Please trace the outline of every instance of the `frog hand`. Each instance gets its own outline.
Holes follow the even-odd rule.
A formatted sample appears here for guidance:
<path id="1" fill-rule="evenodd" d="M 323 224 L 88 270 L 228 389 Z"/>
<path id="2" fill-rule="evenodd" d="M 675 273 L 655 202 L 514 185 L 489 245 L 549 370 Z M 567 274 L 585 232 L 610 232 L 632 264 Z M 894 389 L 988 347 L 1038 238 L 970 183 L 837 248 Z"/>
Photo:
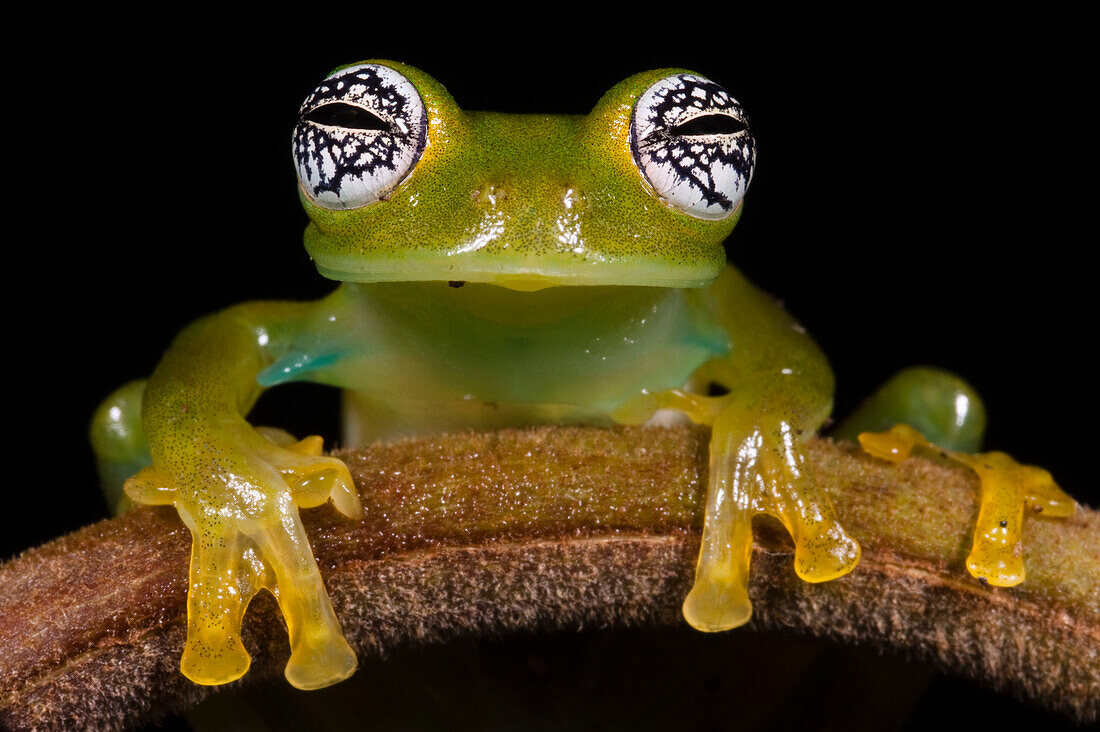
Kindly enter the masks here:
<path id="1" fill-rule="evenodd" d="M 683 605 L 684 616 L 693 627 L 705 631 L 722 631 L 747 623 L 753 610 L 747 592 L 752 544 L 751 519 L 760 512 L 777 518 L 787 529 L 795 542 L 795 573 L 810 583 L 830 580 L 850 572 L 859 562 L 860 548 L 837 521 L 832 503 L 810 475 L 801 444 L 812 432 L 812 426 L 797 427 L 793 417 L 799 412 L 768 401 L 765 405 L 745 403 L 732 393 L 721 397 L 706 397 L 675 390 L 654 395 L 645 395 L 619 409 L 617 419 L 636 422 L 655 408 L 676 408 L 686 412 L 693 421 L 711 425 L 710 464 L 702 543 L 693 587 Z"/>
<path id="2" fill-rule="evenodd" d="M 337 510 L 355 519 L 362 513 L 348 468 L 338 459 L 320 456 L 319 436 L 291 444 L 284 432 L 251 432 L 232 450 L 222 449 L 201 464 L 210 466 L 205 476 L 170 480 L 155 467 L 146 468 L 125 483 L 125 491 L 136 502 L 175 506 L 193 535 L 187 606 L 187 639 L 181 662 L 182 673 L 196 683 L 208 685 L 227 683 L 243 676 L 251 663 L 240 636 L 242 618 L 250 600 L 263 588 L 270 590 L 278 601 L 290 634 L 291 656 L 284 672 L 289 682 L 297 688 L 314 690 L 350 677 L 356 666 L 356 656 L 345 640 L 330 603 L 298 513 L 298 508 L 318 506 L 331 497 Z"/>

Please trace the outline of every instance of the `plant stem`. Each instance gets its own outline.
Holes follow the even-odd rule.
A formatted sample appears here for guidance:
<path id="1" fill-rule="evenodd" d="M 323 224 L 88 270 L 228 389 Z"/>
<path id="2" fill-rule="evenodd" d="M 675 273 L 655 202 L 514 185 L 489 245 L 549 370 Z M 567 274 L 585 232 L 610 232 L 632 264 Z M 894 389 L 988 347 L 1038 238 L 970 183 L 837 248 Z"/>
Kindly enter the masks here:
<path id="1" fill-rule="evenodd" d="M 634 626 L 681 623 L 679 608 L 691 582 L 698 543 L 706 465 L 706 432 L 695 429 L 563 427 L 458 434 L 343 452 L 360 489 L 366 518 L 355 524 L 328 507 L 303 511 L 311 542 L 345 632 L 362 659 L 412 640 L 442 641 L 462 635 L 551 627 Z M 798 580 L 791 567 L 792 543 L 776 522 L 756 522 L 750 593 L 755 614 L 747 629 L 781 629 L 881 648 L 924 660 L 1086 722 L 1100 716 L 1100 514 L 1083 508 L 1071 520 L 1028 519 L 1025 531 L 1026 582 L 1012 589 L 985 587 L 967 574 L 964 563 L 977 506 L 977 483 L 971 472 L 919 458 L 895 466 L 864 455 L 855 445 L 816 438 L 807 446 L 810 465 L 864 551 L 857 571 L 839 580 L 811 585 Z M 137 725 L 192 706 L 216 689 L 191 684 L 177 672 L 183 641 L 190 536 L 171 509 L 143 507 L 52 541 L 0 566 L 0 725 L 12 728 L 118 728 Z M 243 684 L 278 675 L 289 654 L 283 627 L 271 598 L 259 598 L 249 612 L 243 635 L 254 662 Z"/>

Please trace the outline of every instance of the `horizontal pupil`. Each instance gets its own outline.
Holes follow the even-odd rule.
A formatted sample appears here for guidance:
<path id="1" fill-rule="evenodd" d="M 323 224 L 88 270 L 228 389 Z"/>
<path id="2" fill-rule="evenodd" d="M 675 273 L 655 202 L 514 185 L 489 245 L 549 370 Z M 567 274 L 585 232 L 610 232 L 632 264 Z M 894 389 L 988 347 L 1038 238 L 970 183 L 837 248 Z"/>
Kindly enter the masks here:
<path id="1" fill-rule="evenodd" d="M 319 124 L 361 130 L 387 130 L 388 126 L 382 119 L 367 110 L 357 106 L 339 102 L 335 102 L 316 107 L 303 115 L 303 119 Z"/>
<path id="2" fill-rule="evenodd" d="M 673 133 L 680 136 L 729 135 L 738 133 L 747 129 L 746 125 L 729 115 L 717 114 L 708 114 L 698 116 L 684 123 L 677 125 L 672 128 Z"/>

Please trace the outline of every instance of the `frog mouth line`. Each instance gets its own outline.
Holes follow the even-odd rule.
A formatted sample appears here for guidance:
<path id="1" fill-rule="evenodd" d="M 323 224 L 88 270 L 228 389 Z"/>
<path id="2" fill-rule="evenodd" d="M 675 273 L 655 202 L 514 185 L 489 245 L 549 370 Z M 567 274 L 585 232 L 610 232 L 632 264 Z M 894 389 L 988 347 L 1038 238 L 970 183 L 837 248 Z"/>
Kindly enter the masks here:
<path id="1" fill-rule="evenodd" d="M 708 286 L 719 273 L 722 265 L 673 265 L 643 261 L 600 262 L 587 265 L 571 261 L 559 263 L 540 261 L 536 265 L 525 266 L 521 263 L 459 262 L 446 258 L 417 260 L 397 257 L 391 259 L 377 258 L 366 261 L 355 259 L 342 262 L 335 258 L 321 257 L 313 260 L 321 276 L 337 281 L 357 283 L 416 281 L 470 282 L 491 284 L 519 291 L 532 291 L 561 286 L 640 286 L 696 289 Z"/>

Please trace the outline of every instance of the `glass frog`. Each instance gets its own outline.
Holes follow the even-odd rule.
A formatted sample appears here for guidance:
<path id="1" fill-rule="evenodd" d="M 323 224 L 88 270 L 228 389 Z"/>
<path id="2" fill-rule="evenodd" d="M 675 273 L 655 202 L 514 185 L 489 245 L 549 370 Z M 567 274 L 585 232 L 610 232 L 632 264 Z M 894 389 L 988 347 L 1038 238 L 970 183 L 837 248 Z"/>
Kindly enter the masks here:
<path id="1" fill-rule="evenodd" d="M 292 144 L 301 201 L 310 218 L 304 244 L 321 274 L 342 284 L 318 302 L 250 302 L 201 318 L 182 331 L 148 380 L 120 388 L 98 411 L 91 431 L 106 483 L 125 484 L 125 494 L 138 503 L 173 505 L 193 535 L 183 673 L 198 684 L 221 684 L 242 677 L 251 662 L 239 636 L 242 617 L 251 598 L 265 587 L 276 595 L 288 627 L 292 652 L 284 674 L 296 688 L 320 688 L 351 675 L 357 658 L 341 634 L 298 513 L 328 501 L 352 520 L 362 512 L 349 472 L 339 459 L 321 454 L 320 437 L 297 441 L 281 431 L 252 428 L 245 416 L 263 389 L 304 379 L 345 389 L 346 444 L 458 429 L 553 423 L 639 424 L 671 409 L 711 428 L 709 485 L 695 582 L 682 607 L 689 624 L 717 632 L 746 623 L 752 611 L 747 590 L 754 514 L 777 517 L 794 539 L 794 571 L 809 583 L 836 579 L 856 568 L 861 551 L 808 471 L 802 447 L 830 415 L 834 381 L 824 354 L 789 314 L 726 263 L 723 242 L 737 223 L 757 158 L 744 109 L 722 86 L 694 72 L 667 68 L 636 74 L 609 90 L 586 117 L 463 112 L 440 84 L 414 67 L 387 61 L 366 61 L 338 69 L 321 82 L 302 105 Z M 956 407 L 966 387 L 933 375 L 944 390 L 948 425 L 967 421 Z M 903 420 L 914 408 L 875 407 Z"/>

